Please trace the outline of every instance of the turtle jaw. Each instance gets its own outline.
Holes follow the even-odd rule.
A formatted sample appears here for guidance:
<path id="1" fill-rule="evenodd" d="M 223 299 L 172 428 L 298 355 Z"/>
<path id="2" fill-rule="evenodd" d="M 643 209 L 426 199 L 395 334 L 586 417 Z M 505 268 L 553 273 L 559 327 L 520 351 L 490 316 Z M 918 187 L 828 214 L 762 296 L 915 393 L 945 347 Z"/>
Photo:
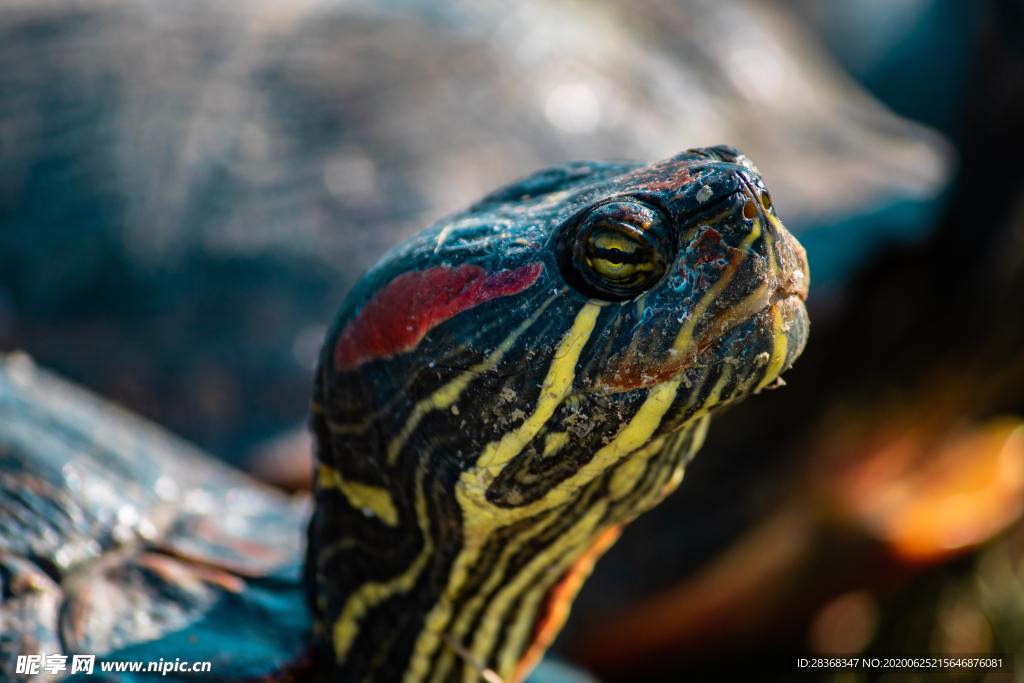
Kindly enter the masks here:
<path id="1" fill-rule="evenodd" d="M 790 368 L 805 347 L 809 333 L 809 317 L 805 302 L 808 296 L 810 283 L 810 270 L 806 250 L 770 211 L 761 210 L 767 233 L 766 239 L 770 240 L 770 265 L 774 272 L 776 286 L 772 296 L 769 314 L 773 322 L 773 345 L 785 345 L 786 351 L 781 365 L 772 381 Z M 776 325 L 775 321 L 781 321 L 781 325 Z M 769 385 L 762 383 L 761 387 Z"/>
<path id="2" fill-rule="evenodd" d="M 775 377 L 789 369 L 805 347 L 809 331 L 809 317 L 805 303 L 809 294 L 810 272 L 805 249 L 770 211 L 760 210 L 766 231 L 766 240 L 769 244 L 769 263 L 775 284 L 769 307 L 769 315 L 773 323 L 773 336 L 775 345 L 785 344 L 787 351 Z"/>
<path id="3" fill-rule="evenodd" d="M 805 302 L 809 293 L 810 275 L 806 252 L 803 247 L 771 212 L 760 207 L 759 198 L 748 190 L 750 198 L 758 201 L 759 215 L 764 232 L 764 255 L 768 265 L 766 283 L 768 293 L 761 308 L 743 321 L 743 311 L 733 315 L 733 328 L 720 327 L 718 356 L 736 365 L 738 375 L 743 375 L 746 369 L 747 381 L 737 381 L 737 387 L 729 398 L 735 400 L 778 384 L 779 377 L 791 367 L 804 350 L 809 334 L 809 317 Z"/>
<path id="4" fill-rule="evenodd" d="M 763 378 L 759 381 L 757 390 L 767 387 L 772 387 L 781 374 L 789 370 L 803 351 L 808 338 L 809 328 L 809 318 L 803 296 L 796 294 L 790 294 L 779 298 L 772 303 L 765 313 L 766 329 L 770 324 L 772 348 L 769 352 L 769 365 Z"/>

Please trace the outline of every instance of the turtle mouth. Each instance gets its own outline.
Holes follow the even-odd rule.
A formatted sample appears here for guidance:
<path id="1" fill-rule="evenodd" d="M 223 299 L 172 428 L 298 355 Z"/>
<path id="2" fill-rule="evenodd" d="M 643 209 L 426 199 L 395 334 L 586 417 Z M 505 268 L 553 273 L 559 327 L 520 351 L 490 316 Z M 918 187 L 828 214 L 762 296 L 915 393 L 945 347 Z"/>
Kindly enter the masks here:
<path id="1" fill-rule="evenodd" d="M 750 386 L 755 394 L 762 389 L 777 386 L 779 376 L 790 369 L 803 350 L 808 337 L 809 319 L 805 303 L 806 290 L 792 290 L 786 287 L 778 287 L 759 299 L 760 306 L 726 312 L 713 322 L 692 351 L 679 361 L 667 364 L 646 383 L 648 387 L 668 381 L 681 381 L 691 373 L 698 375 L 708 372 L 708 368 L 721 364 L 731 366 L 733 372 L 749 377 L 760 374 L 760 378 Z"/>
<path id="2" fill-rule="evenodd" d="M 771 303 L 767 312 L 773 321 L 781 320 L 780 329 L 773 330 L 773 345 L 784 347 L 781 363 L 772 377 L 766 375 L 760 386 L 773 386 L 772 382 L 785 372 L 789 370 L 803 351 L 808 338 L 809 328 L 809 318 L 805 302 L 807 292 L 782 295 Z"/>
<path id="3" fill-rule="evenodd" d="M 800 285 L 801 277 L 792 278 L 788 277 L 776 287 L 739 305 L 716 318 L 701 337 L 688 361 L 674 371 L 669 379 L 676 379 L 693 366 L 703 364 L 709 353 L 743 360 L 751 343 L 759 350 L 756 355 L 769 354 L 769 369 L 761 385 L 767 384 L 789 369 L 802 352 L 807 340 L 809 321 L 806 305 L 807 287 Z M 748 335 L 739 334 L 748 328 L 755 341 L 745 341 Z M 723 346 L 731 347 L 724 351 L 716 350 Z"/>

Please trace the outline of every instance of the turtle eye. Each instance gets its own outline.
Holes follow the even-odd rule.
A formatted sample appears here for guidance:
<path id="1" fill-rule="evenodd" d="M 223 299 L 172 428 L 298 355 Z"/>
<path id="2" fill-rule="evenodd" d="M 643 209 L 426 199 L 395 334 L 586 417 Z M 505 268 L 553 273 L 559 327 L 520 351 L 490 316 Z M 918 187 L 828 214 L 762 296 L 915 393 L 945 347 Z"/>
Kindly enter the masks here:
<path id="1" fill-rule="evenodd" d="M 629 300 L 651 287 L 664 275 L 671 256 L 671 240 L 664 220 L 657 209 L 635 200 L 621 200 L 602 204 L 592 209 L 567 231 L 568 243 L 562 248 L 562 270 L 568 281 L 587 296 L 615 301 Z"/>

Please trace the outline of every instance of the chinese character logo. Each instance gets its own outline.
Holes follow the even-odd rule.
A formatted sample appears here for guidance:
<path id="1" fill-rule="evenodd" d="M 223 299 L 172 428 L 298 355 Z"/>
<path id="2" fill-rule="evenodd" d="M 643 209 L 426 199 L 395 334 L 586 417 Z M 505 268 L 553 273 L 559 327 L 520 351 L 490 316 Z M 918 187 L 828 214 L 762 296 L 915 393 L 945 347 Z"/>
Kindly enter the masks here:
<path id="1" fill-rule="evenodd" d="M 71 674 L 78 673 L 92 674 L 94 669 L 95 655 L 74 655 L 72 661 Z"/>
<path id="2" fill-rule="evenodd" d="M 51 675 L 55 675 L 65 672 L 67 665 L 67 656 L 60 654 L 49 654 L 44 657 L 44 662 L 43 667 L 46 672 Z"/>
<path id="3" fill-rule="evenodd" d="M 43 657 L 40 653 L 35 655 L 18 655 L 16 662 L 16 674 L 33 675 L 37 675 L 40 673 Z"/>

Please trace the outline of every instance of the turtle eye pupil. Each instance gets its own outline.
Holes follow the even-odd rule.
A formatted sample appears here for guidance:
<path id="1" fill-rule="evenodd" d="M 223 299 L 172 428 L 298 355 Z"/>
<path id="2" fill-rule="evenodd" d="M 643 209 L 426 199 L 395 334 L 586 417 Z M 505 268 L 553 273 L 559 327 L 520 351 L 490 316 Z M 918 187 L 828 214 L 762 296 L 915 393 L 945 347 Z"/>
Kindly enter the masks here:
<path id="1" fill-rule="evenodd" d="M 635 274 L 651 256 L 641 243 L 634 241 L 637 237 L 626 232 L 620 227 L 609 226 L 591 231 L 585 246 L 586 263 L 600 275 L 614 282 L 625 282 Z"/>

